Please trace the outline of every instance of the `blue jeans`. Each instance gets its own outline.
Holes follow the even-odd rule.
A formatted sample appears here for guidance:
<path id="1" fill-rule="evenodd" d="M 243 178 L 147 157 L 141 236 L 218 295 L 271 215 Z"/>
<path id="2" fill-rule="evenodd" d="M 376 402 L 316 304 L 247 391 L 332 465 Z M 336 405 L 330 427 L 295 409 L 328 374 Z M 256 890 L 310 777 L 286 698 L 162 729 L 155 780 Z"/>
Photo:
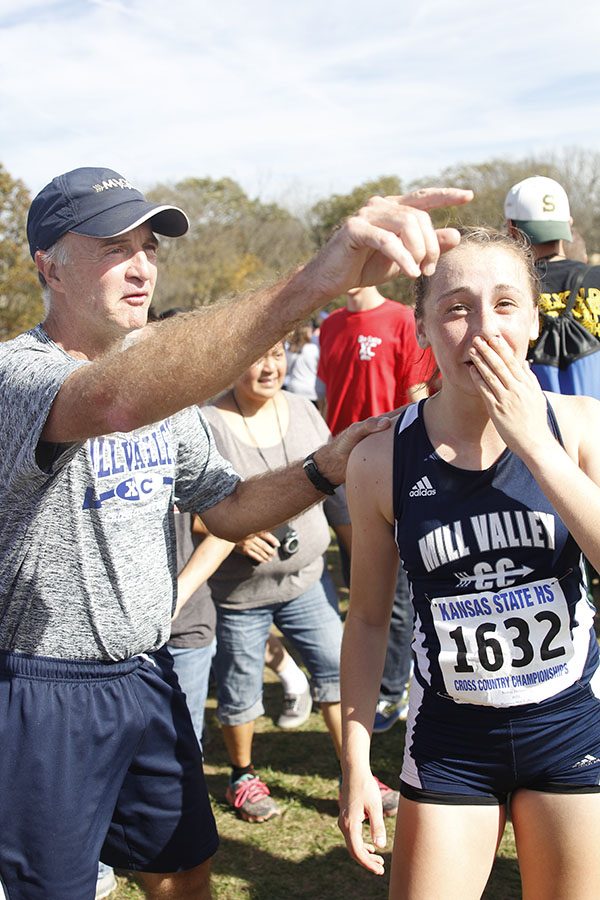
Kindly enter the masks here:
<path id="1" fill-rule="evenodd" d="M 404 569 L 401 563 L 399 567 L 391 616 L 388 644 L 380 689 L 380 699 L 392 702 L 397 702 L 401 699 L 410 676 L 411 661 L 412 659 L 411 646 L 413 630 L 413 613 L 408 580 Z"/>
<path id="2" fill-rule="evenodd" d="M 301 595 L 287 602 L 250 609 L 230 609 L 217 606 L 217 653 L 215 659 L 218 699 L 218 718 L 224 725 L 239 725 L 252 721 L 264 713 L 262 698 L 265 644 L 272 624 L 276 625 L 298 650 L 311 676 L 311 691 L 315 701 L 333 703 L 340 700 L 339 672 L 342 626 L 339 616 L 327 598 L 323 585 L 319 581 Z"/>
<path id="3" fill-rule="evenodd" d="M 191 716 L 195 732 L 200 746 L 202 746 L 202 737 L 204 726 L 204 714 L 209 685 L 209 679 L 212 661 L 216 651 L 216 643 L 214 639 L 208 646 L 197 648 L 179 648 L 167 645 L 174 662 L 174 668 L 182 690 L 186 696 L 186 700 Z"/>
<path id="4" fill-rule="evenodd" d="M 412 657 L 411 648 L 413 629 L 413 612 L 408 579 L 400 561 L 391 616 L 387 650 L 380 690 L 379 699 L 394 703 L 400 700 L 409 681 Z M 342 572 L 346 586 L 350 587 L 350 563 L 348 555 L 340 543 L 339 547 Z"/>
<path id="5" fill-rule="evenodd" d="M 326 567 L 326 560 L 324 557 L 324 569 L 321 578 L 321 584 L 329 603 L 332 607 L 338 617 L 339 617 L 339 599 L 337 589 L 329 572 Z"/>

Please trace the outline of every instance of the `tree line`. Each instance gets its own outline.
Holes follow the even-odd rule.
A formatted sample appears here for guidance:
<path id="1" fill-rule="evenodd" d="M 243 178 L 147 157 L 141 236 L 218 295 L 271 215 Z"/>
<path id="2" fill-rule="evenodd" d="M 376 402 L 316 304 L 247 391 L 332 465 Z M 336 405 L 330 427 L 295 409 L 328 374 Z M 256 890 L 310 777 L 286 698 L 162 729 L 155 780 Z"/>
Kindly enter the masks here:
<path id="1" fill-rule="evenodd" d="M 425 185 L 449 185 L 474 189 L 475 200 L 459 210 L 435 211 L 435 224 L 481 224 L 502 228 L 504 198 L 511 185 L 532 174 L 548 175 L 559 181 L 568 192 L 575 226 L 585 238 L 589 253 L 600 252 L 600 153 L 577 147 L 550 155 L 511 160 L 498 158 L 475 164 L 458 164 L 408 183 L 396 175 L 388 175 L 364 182 L 349 192 L 325 197 L 304 210 L 292 210 L 248 196 L 234 180 L 190 177 L 173 184 L 159 183 L 146 192 L 149 199 L 181 206 L 191 219 L 190 233 L 176 241 L 165 240 L 160 247 L 161 272 L 154 302 L 157 313 L 173 307 L 197 308 L 257 286 L 303 263 L 323 244 L 339 222 L 359 208 L 371 195 L 396 195 Z M 31 195 L 23 182 L 11 176 L 0 163 L 0 340 L 5 340 L 43 319 L 40 289 L 34 265 L 29 256 L 25 225 Z M 410 286 L 402 278 L 382 288 L 384 294 L 407 303 L 410 299 Z"/>

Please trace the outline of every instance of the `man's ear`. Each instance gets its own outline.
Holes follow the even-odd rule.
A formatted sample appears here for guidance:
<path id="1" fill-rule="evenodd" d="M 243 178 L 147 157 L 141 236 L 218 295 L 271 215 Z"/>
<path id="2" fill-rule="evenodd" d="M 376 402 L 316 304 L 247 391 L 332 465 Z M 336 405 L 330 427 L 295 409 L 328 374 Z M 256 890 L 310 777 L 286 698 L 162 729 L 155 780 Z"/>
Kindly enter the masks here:
<path id="1" fill-rule="evenodd" d="M 62 286 L 55 262 L 47 258 L 46 254 L 42 251 L 38 250 L 35 254 L 34 261 L 36 266 L 46 285 L 55 291 L 62 292 Z"/>

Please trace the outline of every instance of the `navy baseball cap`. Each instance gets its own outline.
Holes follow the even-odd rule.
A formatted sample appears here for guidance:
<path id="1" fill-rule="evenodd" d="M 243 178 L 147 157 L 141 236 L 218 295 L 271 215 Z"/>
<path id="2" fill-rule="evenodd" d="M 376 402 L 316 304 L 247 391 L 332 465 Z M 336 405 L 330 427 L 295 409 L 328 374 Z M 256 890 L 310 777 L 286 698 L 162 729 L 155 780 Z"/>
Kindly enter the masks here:
<path id="1" fill-rule="evenodd" d="M 27 233 L 31 255 L 34 259 L 37 250 L 47 250 L 63 235 L 71 231 L 82 235 L 99 238 L 114 237 L 126 232 L 149 220 L 153 232 L 170 237 L 177 237 L 186 233 L 189 227 L 189 221 L 185 213 L 177 207 L 157 204 L 146 201 L 143 195 L 125 178 L 111 169 L 88 167 L 82 167 L 56 177 L 38 193 L 30 206 L 27 224 Z"/>

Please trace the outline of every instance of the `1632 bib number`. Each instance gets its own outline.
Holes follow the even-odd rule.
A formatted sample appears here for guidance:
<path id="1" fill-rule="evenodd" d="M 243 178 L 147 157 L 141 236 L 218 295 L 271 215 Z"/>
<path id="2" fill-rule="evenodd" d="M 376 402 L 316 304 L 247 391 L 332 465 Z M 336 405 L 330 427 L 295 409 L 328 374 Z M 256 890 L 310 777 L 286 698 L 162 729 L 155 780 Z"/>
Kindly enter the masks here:
<path id="1" fill-rule="evenodd" d="M 433 619 L 440 646 L 439 663 L 447 693 L 459 702 L 499 706 L 508 706 L 537 702 L 561 691 L 572 684 L 578 676 L 572 664 L 574 650 L 568 606 L 558 580 L 550 579 L 495 593 L 487 592 L 434 599 L 431 603 Z"/>

